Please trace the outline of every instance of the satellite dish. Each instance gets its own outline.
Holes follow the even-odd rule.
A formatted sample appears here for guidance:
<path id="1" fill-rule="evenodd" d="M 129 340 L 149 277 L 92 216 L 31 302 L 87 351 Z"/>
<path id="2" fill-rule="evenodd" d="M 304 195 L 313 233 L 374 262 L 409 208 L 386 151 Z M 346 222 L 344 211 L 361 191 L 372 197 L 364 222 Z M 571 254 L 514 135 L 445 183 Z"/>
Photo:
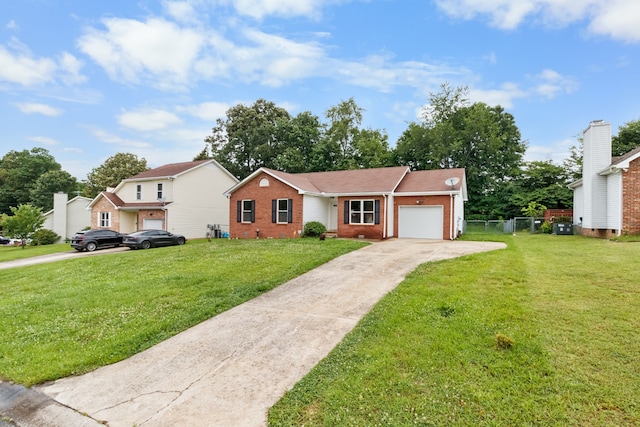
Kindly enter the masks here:
<path id="1" fill-rule="evenodd" d="M 449 179 L 445 180 L 445 184 L 451 187 L 451 189 L 454 189 L 456 184 L 461 180 L 457 177 L 453 177 L 451 178 L 447 178 Z"/>

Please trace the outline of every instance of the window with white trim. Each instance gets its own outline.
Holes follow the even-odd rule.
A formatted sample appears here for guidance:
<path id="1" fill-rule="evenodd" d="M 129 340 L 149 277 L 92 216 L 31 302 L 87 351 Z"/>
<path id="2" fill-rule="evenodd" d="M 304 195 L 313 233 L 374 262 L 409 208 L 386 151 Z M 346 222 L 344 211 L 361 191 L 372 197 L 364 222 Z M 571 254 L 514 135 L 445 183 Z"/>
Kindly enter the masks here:
<path id="1" fill-rule="evenodd" d="M 164 198 L 163 183 L 158 183 L 157 186 L 157 199 L 159 200 Z"/>
<path id="2" fill-rule="evenodd" d="M 99 227 L 103 228 L 107 228 L 111 226 L 111 212 L 101 212 L 100 211 L 98 221 L 99 219 Z"/>
<path id="3" fill-rule="evenodd" d="M 142 200 L 142 186 L 141 184 L 137 184 L 136 187 L 136 200 Z"/>
<path id="4" fill-rule="evenodd" d="M 251 200 L 241 200 L 241 222 L 248 223 L 254 222 L 254 217 L 255 201 Z"/>
<path id="5" fill-rule="evenodd" d="M 289 215 L 290 209 L 289 207 L 290 199 L 277 199 L 277 223 L 281 224 L 289 222 Z"/>
<path id="6" fill-rule="evenodd" d="M 374 224 L 375 218 L 374 200 L 350 200 L 350 224 Z"/>

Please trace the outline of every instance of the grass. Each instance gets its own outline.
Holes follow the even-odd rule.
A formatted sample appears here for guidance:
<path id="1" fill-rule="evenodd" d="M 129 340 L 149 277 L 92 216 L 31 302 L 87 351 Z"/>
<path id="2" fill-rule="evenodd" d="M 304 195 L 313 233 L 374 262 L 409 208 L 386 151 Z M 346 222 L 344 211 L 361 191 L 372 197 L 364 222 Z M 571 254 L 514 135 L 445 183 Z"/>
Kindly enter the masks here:
<path id="1" fill-rule="evenodd" d="M 325 241 L 314 239 L 260 240 L 218 240 L 211 241 L 193 241 L 184 246 L 115 253 L 18 268 L 0 270 L 0 378 L 28 385 L 86 372 L 128 357 L 219 313 L 261 294 L 335 257 L 363 246 L 362 242 L 332 239 Z"/>
<path id="2" fill-rule="evenodd" d="M 540 425 L 583 426 L 631 426 L 640 424 L 640 244 L 613 242 L 576 236 L 524 235 L 487 238 L 507 242 L 508 249 L 422 265 L 374 308 L 334 351 L 280 400 L 269 412 L 270 425 L 340 426 L 381 425 L 463 426 Z"/>
<path id="3" fill-rule="evenodd" d="M 67 242 L 59 244 L 36 246 L 31 246 L 27 245 L 23 248 L 22 246 L 0 246 L 0 262 L 10 261 L 55 253 L 72 251 L 73 250 Z"/>

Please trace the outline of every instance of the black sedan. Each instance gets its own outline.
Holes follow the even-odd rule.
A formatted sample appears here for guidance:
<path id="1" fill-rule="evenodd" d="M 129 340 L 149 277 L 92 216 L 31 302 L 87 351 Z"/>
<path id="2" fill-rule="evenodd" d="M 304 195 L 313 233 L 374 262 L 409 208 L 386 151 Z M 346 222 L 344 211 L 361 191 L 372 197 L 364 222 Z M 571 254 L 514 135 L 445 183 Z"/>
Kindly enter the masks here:
<path id="1" fill-rule="evenodd" d="M 177 245 L 181 245 L 185 244 L 186 240 L 185 236 L 174 234 L 161 230 L 143 230 L 125 235 L 123 239 L 122 244 L 132 249 L 147 249 L 154 247 Z"/>

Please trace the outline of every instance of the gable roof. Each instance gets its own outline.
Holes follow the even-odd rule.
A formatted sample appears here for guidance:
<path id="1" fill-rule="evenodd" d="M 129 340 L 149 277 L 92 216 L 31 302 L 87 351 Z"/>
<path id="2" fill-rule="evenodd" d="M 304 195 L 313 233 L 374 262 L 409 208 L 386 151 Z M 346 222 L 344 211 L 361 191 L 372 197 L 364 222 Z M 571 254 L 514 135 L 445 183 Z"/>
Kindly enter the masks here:
<path id="1" fill-rule="evenodd" d="M 350 170 L 293 174 L 266 168 L 260 168 L 224 193 L 228 196 L 252 180 L 261 173 L 267 174 L 297 190 L 301 194 L 343 195 L 388 194 L 399 192 L 408 193 L 437 193 L 441 194 L 453 191 L 462 191 L 466 201 L 466 186 L 464 169 L 453 169 L 410 172 L 409 167 L 403 166 L 393 167 Z M 460 180 L 453 189 L 445 184 L 445 180 L 456 176 Z"/>
<path id="2" fill-rule="evenodd" d="M 640 146 L 621 156 L 613 157 L 612 160 L 612 166 L 615 166 L 622 167 L 618 165 L 625 164 L 627 168 L 628 167 L 628 163 L 633 160 L 634 160 L 639 157 L 640 157 Z"/>
<path id="3" fill-rule="evenodd" d="M 152 169 L 143 172 L 126 179 L 125 181 L 148 179 L 153 179 L 169 177 L 174 177 L 206 163 L 212 162 L 212 160 L 199 160 L 201 161 L 196 161 L 176 163 L 168 164 Z"/>
<path id="4" fill-rule="evenodd" d="M 104 191 L 94 198 L 88 206 L 90 208 L 97 203 L 98 200 L 103 197 L 109 201 L 115 209 L 125 210 L 132 209 L 130 210 L 147 209 L 160 209 L 170 204 L 159 201 L 155 202 L 124 202 L 118 195 L 113 192 L 108 191 Z"/>

